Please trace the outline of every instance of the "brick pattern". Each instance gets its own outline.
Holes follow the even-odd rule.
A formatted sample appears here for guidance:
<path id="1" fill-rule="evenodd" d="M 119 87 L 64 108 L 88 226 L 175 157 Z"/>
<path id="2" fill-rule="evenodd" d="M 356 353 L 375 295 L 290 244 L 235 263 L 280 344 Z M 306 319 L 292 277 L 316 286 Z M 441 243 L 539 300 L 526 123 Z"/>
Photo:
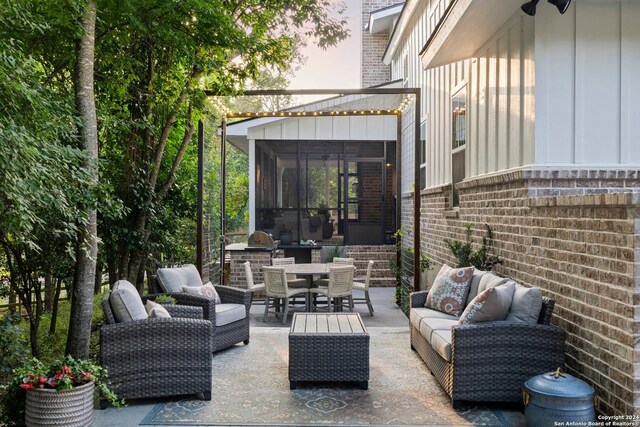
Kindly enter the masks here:
<path id="1" fill-rule="evenodd" d="M 398 0 L 363 0 L 362 5 L 362 25 L 361 74 L 361 87 L 368 87 L 377 85 L 388 82 L 391 76 L 390 67 L 382 63 L 381 59 L 385 51 L 390 34 L 385 32 L 374 34 L 370 34 L 368 30 L 364 30 L 365 26 L 368 24 L 371 12 L 389 6 L 403 2 Z"/>
<path id="2" fill-rule="evenodd" d="M 246 261 L 250 261 L 255 283 L 259 283 L 263 282 L 263 276 L 261 268 L 263 266 L 271 264 L 271 251 L 230 251 L 230 272 L 228 284 L 230 286 L 245 289 L 247 288 L 246 275 L 245 276 L 244 264 Z"/>
<path id="3" fill-rule="evenodd" d="M 511 277 L 519 283 L 542 288 L 544 294 L 556 300 L 554 322 L 568 332 L 565 361 L 569 372 L 582 378 L 596 388 L 598 411 L 607 414 L 640 414 L 640 349 L 636 350 L 636 343 L 640 342 L 640 251 L 640 197 L 637 179 L 638 171 L 608 171 L 544 170 L 525 169 L 468 181 L 460 186 L 460 206 L 456 216 L 448 212 L 451 187 L 447 185 L 422 191 L 421 227 L 422 249 L 438 262 L 453 264 L 455 260 L 443 242 L 445 238 L 464 239 L 463 224 L 473 222 L 475 240 L 479 242 L 485 222 L 493 228 L 495 250 L 505 262 L 496 268 L 497 273 Z"/>

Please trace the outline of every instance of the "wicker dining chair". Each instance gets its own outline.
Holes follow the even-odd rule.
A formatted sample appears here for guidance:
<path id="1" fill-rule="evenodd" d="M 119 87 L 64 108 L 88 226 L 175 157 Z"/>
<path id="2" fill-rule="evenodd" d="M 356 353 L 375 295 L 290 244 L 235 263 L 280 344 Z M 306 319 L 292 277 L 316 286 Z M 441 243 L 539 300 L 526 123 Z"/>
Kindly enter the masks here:
<path id="1" fill-rule="evenodd" d="M 348 299 L 350 311 L 353 311 L 353 301 L 352 294 L 353 278 L 355 267 L 351 265 L 330 267 L 328 283 L 327 288 L 314 288 L 310 289 L 311 293 L 322 295 L 327 297 L 328 311 L 336 310 L 340 305 L 338 305 L 337 299 L 346 298 Z"/>
<path id="2" fill-rule="evenodd" d="M 353 282 L 353 291 L 364 291 L 364 297 L 353 297 L 353 304 L 362 304 L 366 303 L 368 307 L 371 316 L 373 316 L 374 310 L 370 299 L 369 292 L 369 288 L 371 275 L 373 266 L 375 262 L 371 259 L 368 263 L 365 277 L 364 282 L 356 281 Z"/>
<path id="3" fill-rule="evenodd" d="M 284 267 L 264 266 L 263 270 L 266 293 L 265 309 L 263 321 L 267 323 L 269 308 L 273 307 L 276 315 L 281 304 L 283 308 L 282 324 L 286 324 L 289 308 L 289 298 L 299 295 L 304 295 L 306 300 L 307 288 L 299 288 L 289 289 L 287 275 Z"/>
<path id="4" fill-rule="evenodd" d="M 294 274 L 288 273 L 287 278 L 288 288 L 308 288 L 307 278 L 299 278 Z M 272 258 L 272 266 L 283 266 L 295 264 L 295 257 L 288 257 L 286 258 Z M 293 297 L 293 303 L 296 304 L 297 302 L 296 297 Z"/>
<path id="5" fill-rule="evenodd" d="M 247 285 L 247 289 L 252 293 L 251 303 L 253 304 L 255 295 L 257 292 L 264 293 L 266 289 L 264 282 L 255 284 L 254 280 L 253 271 L 252 271 L 250 262 L 246 261 L 244 264 L 245 273 Z"/>
<path id="6" fill-rule="evenodd" d="M 345 265 L 349 265 L 353 266 L 355 262 L 355 258 L 339 257 L 334 257 L 332 261 L 332 265 L 338 265 L 336 266 Z M 321 278 L 314 281 L 314 286 L 318 287 L 319 286 L 327 286 L 330 279 L 326 278 Z"/>

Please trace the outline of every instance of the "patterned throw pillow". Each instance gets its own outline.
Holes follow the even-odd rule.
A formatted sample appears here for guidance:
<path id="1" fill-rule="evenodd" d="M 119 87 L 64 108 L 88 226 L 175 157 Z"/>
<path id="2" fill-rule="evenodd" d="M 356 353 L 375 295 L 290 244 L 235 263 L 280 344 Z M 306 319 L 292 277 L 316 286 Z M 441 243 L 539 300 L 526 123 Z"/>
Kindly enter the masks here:
<path id="1" fill-rule="evenodd" d="M 515 284 L 512 280 L 506 283 L 496 287 L 489 288 L 478 294 L 467 306 L 460 318 L 459 324 L 467 324 L 491 321 L 500 320 L 504 320 L 508 314 L 513 298 L 515 288 Z"/>
<path id="2" fill-rule="evenodd" d="M 455 316 L 459 316 L 462 312 L 469 292 L 471 280 L 474 272 L 474 267 L 470 267 L 454 269 L 442 267 L 427 296 L 425 307 Z"/>
<path id="3" fill-rule="evenodd" d="M 171 316 L 164 306 L 160 304 L 153 302 L 155 301 L 148 300 L 145 305 L 145 308 L 148 314 L 149 318 L 171 318 Z"/>
<path id="4" fill-rule="evenodd" d="M 182 288 L 183 292 L 193 295 L 197 295 L 205 297 L 211 299 L 213 299 L 216 304 L 221 304 L 221 299 L 211 282 L 209 282 L 202 286 L 184 287 Z"/>

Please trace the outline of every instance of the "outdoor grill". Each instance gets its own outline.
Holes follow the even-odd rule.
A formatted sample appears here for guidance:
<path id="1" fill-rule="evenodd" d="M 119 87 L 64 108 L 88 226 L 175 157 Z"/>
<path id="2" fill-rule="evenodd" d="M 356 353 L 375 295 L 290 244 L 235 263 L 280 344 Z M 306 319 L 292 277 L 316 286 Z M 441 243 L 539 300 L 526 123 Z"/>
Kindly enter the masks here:
<path id="1" fill-rule="evenodd" d="M 271 235 L 262 231 L 257 230 L 249 236 L 248 241 L 248 248 L 263 248 L 266 250 L 272 250 L 276 248 L 276 243 Z"/>

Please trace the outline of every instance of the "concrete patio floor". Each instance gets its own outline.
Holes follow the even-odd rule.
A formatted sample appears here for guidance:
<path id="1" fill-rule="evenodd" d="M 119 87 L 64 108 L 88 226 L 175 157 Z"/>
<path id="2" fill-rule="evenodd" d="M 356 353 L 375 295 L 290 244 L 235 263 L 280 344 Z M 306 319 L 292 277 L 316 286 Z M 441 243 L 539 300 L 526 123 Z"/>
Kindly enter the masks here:
<path id="1" fill-rule="evenodd" d="M 408 328 L 408 319 L 396 305 L 393 301 L 395 293 L 395 288 L 372 288 L 370 292 L 375 312 L 373 317 L 369 315 L 366 304 L 355 305 L 355 311 L 360 313 L 367 328 Z M 167 399 L 147 399 L 127 402 L 128 406 L 119 409 L 111 408 L 95 411 L 93 426 L 97 427 L 138 426 L 142 421 L 159 402 L 170 402 L 175 399 L 169 398 Z M 263 322 L 264 305 L 254 305 L 251 310 L 251 328 L 279 328 L 288 329 L 291 323 L 292 315 L 288 317 L 286 324 L 282 326 L 281 319 L 276 319 L 272 313 L 267 323 Z M 522 416 L 517 409 L 507 409 L 506 417 L 500 426 L 517 425 L 522 425 Z M 443 402 L 445 408 L 448 397 L 442 388 L 434 387 L 442 394 L 436 397 Z M 426 375 L 427 378 L 417 379 L 415 381 L 429 381 L 435 383 L 435 379 Z M 256 334 L 252 339 L 260 339 L 260 334 Z M 407 350 L 410 342 L 406 342 Z M 452 411 L 449 406 L 446 411 Z M 162 427 L 168 427 L 164 423 Z M 420 357 L 414 353 L 416 358 Z"/>

